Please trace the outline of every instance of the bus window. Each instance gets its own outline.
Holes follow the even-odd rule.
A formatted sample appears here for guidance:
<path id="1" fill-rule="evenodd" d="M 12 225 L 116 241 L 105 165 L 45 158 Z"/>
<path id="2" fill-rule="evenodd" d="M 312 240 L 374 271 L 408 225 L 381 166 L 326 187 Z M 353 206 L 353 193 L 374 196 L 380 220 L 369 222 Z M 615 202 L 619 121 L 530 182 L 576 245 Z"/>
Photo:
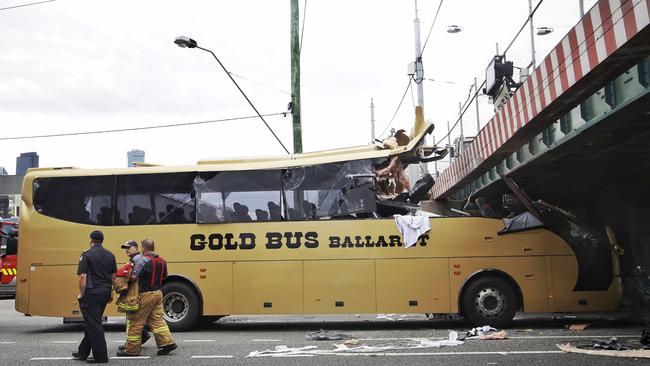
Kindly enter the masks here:
<path id="1" fill-rule="evenodd" d="M 309 220 L 321 218 L 342 217 L 369 215 L 376 211 L 376 207 L 372 179 L 373 172 L 370 160 L 360 160 L 286 169 L 283 174 L 283 189 L 285 193 L 288 215 L 290 220 Z"/>
<path id="2" fill-rule="evenodd" d="M 195 208 L 193 196 L 193 185 L 196 173 L 175 173 L 173 174 L 158 174 L 126 175 L 117 177 L 117 197 L 115 221 L 115 225 L 139 225 L 162 224 L 174 224 L 195 222 Z"/>
<path id="3" fill-rule="evenodd" d="M 199 223 L 246 222 L 253 221 L 279 221 L 283 219 L 281 211 L 281 179 L 279 171 L 269 170 L 259 170 L 257 171 L 235 171 L 199 173 L 195 183 L 198 206 L 197 218 Z"/>
<path id="4" fill-rule="evenodd" d="M 87 176 L 85 177 L 59 177 L 35 179 L 33 185 L 34 207 L 41 214 L 59 219 L 78 223 L 104 225 L 112 225 L 112 200 L 115 176 Z"/>

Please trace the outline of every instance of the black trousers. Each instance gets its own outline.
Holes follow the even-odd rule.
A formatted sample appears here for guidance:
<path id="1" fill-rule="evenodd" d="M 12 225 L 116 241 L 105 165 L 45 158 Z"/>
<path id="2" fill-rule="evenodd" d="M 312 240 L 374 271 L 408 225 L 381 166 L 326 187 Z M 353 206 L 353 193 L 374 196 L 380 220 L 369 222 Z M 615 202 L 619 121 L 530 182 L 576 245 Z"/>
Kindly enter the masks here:
<path id="1" fill-rule="evenodd" d="M 80 308 L 84 321 L 84 337 L 79 345 L 78 350 L 81 356 L 88 356 L 91 352 L 95 360 L 108 360 L 107 348 L 104 331 L 102 325 L 102 316 L 111 294 L 110 290 L 87 293 L 79 301 Z"/>

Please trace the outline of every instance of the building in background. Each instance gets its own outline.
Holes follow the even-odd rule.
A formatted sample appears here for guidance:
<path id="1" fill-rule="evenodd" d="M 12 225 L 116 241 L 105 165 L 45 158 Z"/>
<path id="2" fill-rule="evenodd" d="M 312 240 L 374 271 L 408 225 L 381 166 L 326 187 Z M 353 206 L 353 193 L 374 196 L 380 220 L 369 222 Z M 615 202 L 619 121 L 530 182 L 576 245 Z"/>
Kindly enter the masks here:
<path id="1" fill-rule="evenodd" d="M 5 168 L 1 166 L 0 167 L 0 175 L 8 175 L 8 174 Z"/>
<path id="2" fill-rule="evenodd" d="M 136 162 L 143 163 L 145 162 L 145 152 L 142 150 L 133 149 L 135 150 L 128 151 L 127 154 L 127 167 L 134 167 Z"/>
<path id="3" fill-rule="evenodd" d="M 16 175 L 25 175 L 26 171 L 30 168 L 39 167 L 39 155 L 35 152 L 29 152 L 25 153 L 21 153 L 19 157 L 17 157 L 16 162 Z"/>

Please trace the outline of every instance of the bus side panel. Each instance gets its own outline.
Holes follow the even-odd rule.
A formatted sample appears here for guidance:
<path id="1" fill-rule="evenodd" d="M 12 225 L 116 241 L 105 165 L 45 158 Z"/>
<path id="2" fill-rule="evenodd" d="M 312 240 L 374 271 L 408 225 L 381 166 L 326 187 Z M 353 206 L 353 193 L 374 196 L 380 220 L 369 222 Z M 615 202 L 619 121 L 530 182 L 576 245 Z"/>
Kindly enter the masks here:
<path id="1" fill-rule="evenodd" d="M 524 302 L 523 309 L 527 312 L 549 312 L 545 257 L 541 256 L 530 256 L 528 257 L 494 257 L 472 258 L 450 258 L 449 262 L 450 282 L 450 292 L 453 299 L 451 305 L 452 313 L 459 312 L 458 301 L 462 287 L 471 275 L 486 270 L 498 270 L 506 273 L 517 283 L 521 290 Z"/>
<path id="2" fill-rule="evenodd" d="M 298 314 L 303 312 L 303 263 L 299 261 L 276 261 L 272 262 L 254 261 L 250 262 L 241 262 L 233 263 L 233 314 Z"/>
<path id="3" fill-rule="evenodd" d="M 79 292 L 77 284 L 79 280 L 76 274 L 76 266 L 71 265 L 51 266 L 45 266 L 33 265 L 30 278 L 29 295 L 30 299 L 41 299 L 41 301 L 30 301 L 28 313 L 46 316 L 54 316 L 77 317 L 81 316 L 77 299 L 77 296 Z"/>
<path id="4" fill-rule="evenodd" d="M 382 313 L 448 313 L 450 309 L 449 284 L 449 260 L 445 258 L 432 259 L 395 259 L 377 260 L 377 312 Z"/>
<path id="5" fill-rule="evenodd" d="M 232 262 L 208 262 L 200 263 L 195 262 L 191 263 L 168 263 L 168 271 L 170 275 L 179 275 L 190 280 L 198 287 L 203 299 L 203 315 L 228 315 L 233 313 L 233 286 L 232 275 L 233 266 Z"/>
<path id="6" fill-rule="evenodd" d="M 322 261 L 304 261 L 304 272 L 305 296 L 304 301 L 305 313 L 376 313 L 375 292 L 375 260 L 324 260 Z"/>
<path id="7" fill-rule="evenodd" d="M 552 292 L 550 302 L 550 311 L 557 312 L 573 312 L 604 311 L 609 310 L 610 301 L 612 298 L 612 293 L 615 293 L 617 283 L 614 280 L 608 291 L 573 291 L 578 277 L 578 267 L 576 258 L 573 256 L 552 256 L 551 260 L 553 281 L 552 286 Z"/>

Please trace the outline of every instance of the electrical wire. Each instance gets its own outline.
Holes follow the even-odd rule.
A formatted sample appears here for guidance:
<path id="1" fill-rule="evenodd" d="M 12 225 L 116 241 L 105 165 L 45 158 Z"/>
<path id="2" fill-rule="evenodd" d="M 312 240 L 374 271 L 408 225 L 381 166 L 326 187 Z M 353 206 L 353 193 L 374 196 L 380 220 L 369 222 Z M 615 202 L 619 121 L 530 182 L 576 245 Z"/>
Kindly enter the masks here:
<path id="1" fill-rule="evenodd" d="M 465 113 L 470 106 L 472 101 L 479 96 L 479 91 L 486 83 L 486 81 L 482 81 L 484 82 L 477 88 L 472 97 L 471 91 L 474 86 L 472 85 L 470 89 L 468 94 L 468 98 L 462 108 L 458 118 L 454 124 L 450 128 L 446 135 L 443 136 L 440 140 L 436 142 L 434 146 L 438 146 L 442 142 L 448 137 L 462 119 Z"/>
<path id="2" fill-rule="evenodd" d="M 270 86 L 266 84 L 262 83 L 256 81 L 229 71 L 228 73 L 231 74 L 231 75 L 250 82 L 259 85 L 276 91 L 287 95 L 291 95 L 290 93 L 280 89 Z"/>
<path id="3" fill-rule="evenodd" d="M 301 52 L 303 42 L 303 38 L 305 23 L 306 18 L 307 0 L 304 0 L 303 13 L 301 30 L 299 44 L 299 54 L 300 56 Z"/>
<path id="4" fill-rule="evenodd" d="M 0 12 L 2 10 L 4 10 L 19 8 L 24 7 L 41 4 L 52 2 L 57 0 L 45 0 L 47 1 L 43 1 L 25 4 L 13 6 L 2 8 L 0 8 Z"/>
<path id="5" fill-rule="evenodd" d="M 437 18 L 444 0 L 441 0 L 438 7 L 434 17 L 434 19 L 431 26 L 427 36 L 423 45 L 420 54 L 420 56 L 421 58 L 423 53 L 428 41 L 436 22 Z"/>
<path id="6" fill-rule="evenodd" d="M 393 122 L 401 107 L 406 96 L 410 89 L 413 79 L 409 77 L 409 82 L 406 87 L 406 88 L 393 116 L 388 124 L 384 130 L 378 135 L 379 137 L 383 136 L 385 132 L 386 132 Z"/>
<path id="7" fill-rule="evenodd" d="M 446 135 L 440 140 L 436 144 L 436 145 L 444 140 L 454 129 L 463 117 L 465 113 L 469 107 L 470 103 L 478 96 L 479 91 L 482 87 L 486 85 L 485 79 L 482 84 L 478 88 L 475 92 L 471 100 L 467 101 L 462 111 L 457 120 Z M 514 43 L 528 23 L 540 6 L 545 0 L 540 0 L 532 11 L 528 16 L 524 23 L 515 35 L 509 44 L 503 52 L 503 54 L 507 53 L 510 48 Z"/>
<path id="8" fill-rule="evenodd" d="M 111 133 L 124 132 L 146 130 L 186 126 L 198 125 L 222 122 L 224 122 L 260 118 L 257 114 L 251 116 L 247 116 L 227 118 L 212 120 L 201 121 L 169 124 L 137 127 L 117 129 L 75 132 L 39 135 L 8 137 L 0 137 L 0 141 L 48 138 L 85 135 Z M 280 112 L 278 113 L 266 114 L 262 116 L 276 116 L 281 115 L 286 116 L 287 112 Z"/>
<path id="9" fill-rule="evenodd" d="M 531 19 L 539 7 L 543 2 L 545 0 L 540 0 L 532 11 L 529 15 L 524 23 L 511 41 L 510 43 L 503 52 L 503 54 L 506 54 L 510 48 L 514 43 L 523 30 Z"/>

